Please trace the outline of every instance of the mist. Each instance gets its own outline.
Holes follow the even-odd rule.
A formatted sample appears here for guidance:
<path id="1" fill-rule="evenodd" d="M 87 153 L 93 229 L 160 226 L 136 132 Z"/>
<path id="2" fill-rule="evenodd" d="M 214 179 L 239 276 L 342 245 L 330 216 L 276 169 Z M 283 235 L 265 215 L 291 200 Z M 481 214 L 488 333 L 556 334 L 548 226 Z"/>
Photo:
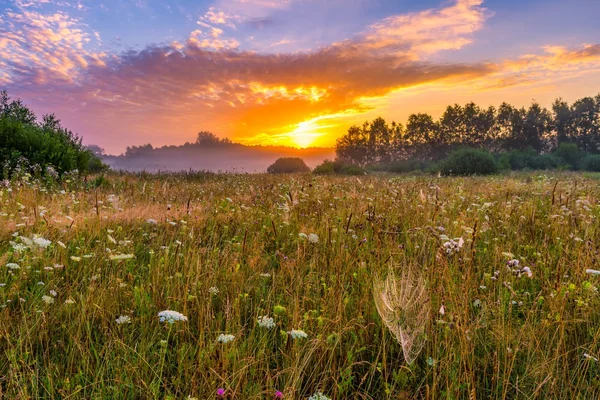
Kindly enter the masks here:
<path id="1" fill-rule="evenodd" d="M 326 159 L 335 159 L 335 151 L 331 148 L 313 148 L 299 149 L 288 147 L 264 146 L 247 146 L 239 144 L 222 145 L 201 147 L 197 146 L 174 146 L 131 152 L 119 156 L 105 155 L 101 157 L 103 162 L 110 166 L 114 170 L 120 170 L 134 172 L 144 171 L 148 172 L 193 170 L 198 171 L 203 170 L 215 172 L 233 172 L 256 173 L 264 172 L 277 159 L 281 157 L 301 157 L 309 167 L 313 168 Z"/>

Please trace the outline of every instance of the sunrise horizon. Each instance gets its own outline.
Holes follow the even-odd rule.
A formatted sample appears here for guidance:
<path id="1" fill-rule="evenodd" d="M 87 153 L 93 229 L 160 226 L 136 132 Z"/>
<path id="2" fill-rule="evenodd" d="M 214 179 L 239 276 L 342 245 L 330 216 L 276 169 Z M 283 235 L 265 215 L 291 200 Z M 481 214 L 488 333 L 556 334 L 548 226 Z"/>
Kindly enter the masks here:
<path id="1" fill-rule="evenodd" d="M 379 117 L 404 124 L 411 113 L 427 113 L 438 119 L 449 105 L 473 102 L 484 108 L 505 103 L 527 108 L 533 101 L 548 109 L 557 97 L 569 102 L 597 94 L 600 88 L 600 30 L 592 16 L 600 14 L 600 5 L 583 0 L 575 0 L 569 4 L 559 1 L 440 0 L 391 2 L 291 0 L 227 0 L 187 1 L 115 0 L 101 1 L 11 0 L 0 6 L 0 86 L 13 98 L 19 98 L 39 115 L 54 113 L 64 125 L 81 136 L 85 144 L 97 144 L 111 154 L 120 154 L 128 147 L 150 143 L 155 147 L 193 142 L 198 131 L 209 131 L 243 145 L 332 148 L 349 127 Z"/>

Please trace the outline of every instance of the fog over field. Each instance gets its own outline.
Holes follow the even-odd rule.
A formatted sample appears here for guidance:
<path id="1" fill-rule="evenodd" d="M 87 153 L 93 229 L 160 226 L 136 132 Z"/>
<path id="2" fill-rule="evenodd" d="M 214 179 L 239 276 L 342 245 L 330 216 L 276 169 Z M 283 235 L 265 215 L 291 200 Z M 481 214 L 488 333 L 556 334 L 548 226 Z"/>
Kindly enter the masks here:
<path id="1" fill-rule="evenodd" d="M 212 171 L 263 172 L 279 157 L 301 157 L 309 167 L 313 168 L 324 160 L 335 158 L 335 150 L 330 148 L 313 148 L 299 149 L 287 147 L 263 146 L 246 146 L 238 144 L 230 144 L 210 147 L 176 146 L 140 151 L 133 154 L 117 156 L 103 156 L 103 161 L 113 169 L 117 170 L 154 172 L 161 171 L 206 170 Z"/>

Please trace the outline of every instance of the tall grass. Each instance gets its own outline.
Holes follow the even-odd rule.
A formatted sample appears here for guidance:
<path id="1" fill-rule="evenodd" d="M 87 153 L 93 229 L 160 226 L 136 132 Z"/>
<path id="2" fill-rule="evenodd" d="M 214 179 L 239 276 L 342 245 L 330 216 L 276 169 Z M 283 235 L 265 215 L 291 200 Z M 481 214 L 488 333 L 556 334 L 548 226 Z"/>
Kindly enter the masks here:
<path id="1" fill-rule="evenodd" d="M 598 225 L 600 188 L 595 177 L 567 173 L 545 176 L 527 175 L 487 178 L 335 177 L 248 175 L 111 175 L 94 183 L 74 180 L 49 185 L 17 179 L 0 192 L 0 392 L 7 398 L 129 398 L 212 399 L 221 387 L 227 399 L 271 399 L 280 390 L 286 399 L 305 399 L 319 391 L 332 399 L 490 398 L 591 399 L 600 396 L 600 329 L 598 276 L 586 274 L 586 269 L 598 269 L 600 234 Z M 390 267 L 401 277 L 403 268 L 416 267 L 428 291 L 429 318 L 425 325 L 426 344 L 412 365 L 405 362 L 401 346 L 379 317 L 373 295 L 373 278 L 385 275 Z M 160 322 L 157 314 L 165 309 L 181 312 L 188 321 Z M 51 246 L 22 248 L 35 235 L 52 241 Z M 463 237 L 463 246 L 449 253 L 443 243 Z M 273 317 L 274 329 L 257 323 L 260 316 Z M 224 344 L 216 339 L 222 334 L 234 335 L 233 341 Z M 307 338 L 292 338 L 291 330 L 305 331 Z M 130 323 L 116 323 L 121 316 L 130 318 Z M 529 266 L 532 278 L 521 270 Z"/>

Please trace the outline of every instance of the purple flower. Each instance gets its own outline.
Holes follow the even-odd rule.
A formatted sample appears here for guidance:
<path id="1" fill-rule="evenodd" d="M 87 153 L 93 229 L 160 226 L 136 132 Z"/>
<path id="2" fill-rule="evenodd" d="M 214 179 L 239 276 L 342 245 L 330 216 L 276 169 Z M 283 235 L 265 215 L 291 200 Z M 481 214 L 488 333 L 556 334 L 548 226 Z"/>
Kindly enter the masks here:
<path id="1" fill-rule="evenodd" d="M 284 397 L 282 392 L 278 390 L 278 391 L 275 392 L 275 398 L 276 398 L 280 399 Z"/>
<path id="2" fill-rule="evenodd" d="M 225 389 L 223 388 L 218 388 L 217 391 L 217 396 L 220 397 L 224 397 L 225 393 Z"/>

